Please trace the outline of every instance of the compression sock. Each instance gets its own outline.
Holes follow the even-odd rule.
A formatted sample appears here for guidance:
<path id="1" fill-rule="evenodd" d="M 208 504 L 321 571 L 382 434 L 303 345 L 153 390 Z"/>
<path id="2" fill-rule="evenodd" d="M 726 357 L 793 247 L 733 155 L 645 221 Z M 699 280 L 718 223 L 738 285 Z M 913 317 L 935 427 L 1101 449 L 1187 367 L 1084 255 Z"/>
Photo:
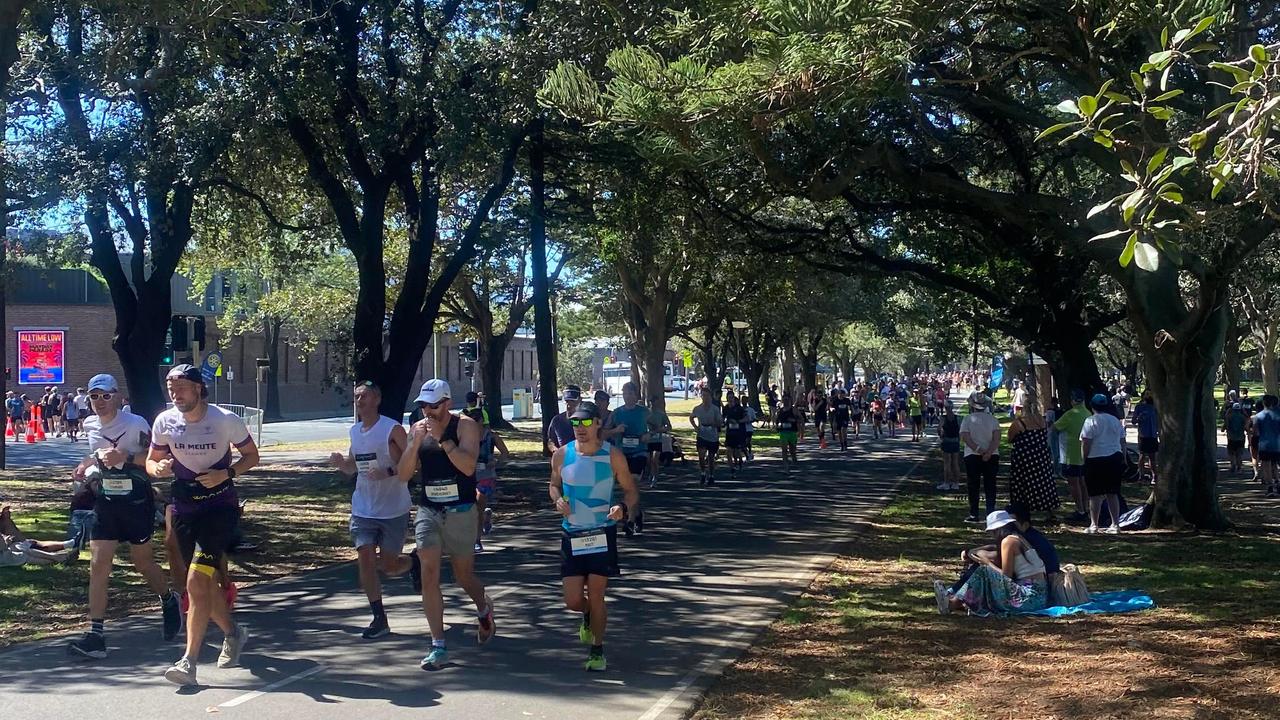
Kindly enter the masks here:
<path id="1" fill-rule="evenodd" d="M 375 619 L 385 618 L 384 602 L 380 599 L 375 601 L 370 601 L 370 606 Z"/>
<path id="2" fill-rule="evenodd" d="M 99 635 L 104 635 L 104 626 L 105 622 L 103 618 L 90 619 L 91 625 L 90 632 Z"/>

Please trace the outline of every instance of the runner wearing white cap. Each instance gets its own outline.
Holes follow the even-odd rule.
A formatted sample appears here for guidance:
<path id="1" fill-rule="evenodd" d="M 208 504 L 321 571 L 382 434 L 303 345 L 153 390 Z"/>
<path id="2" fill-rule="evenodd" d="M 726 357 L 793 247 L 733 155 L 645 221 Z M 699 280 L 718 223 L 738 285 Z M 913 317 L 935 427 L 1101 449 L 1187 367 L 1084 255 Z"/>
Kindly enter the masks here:
<path id="1" fill-rule="evenodd" d="M 474 546 L 477 517 L 475 503 L 477 484 L 475 474 L 482 428 L 473 419 L 452 415 L 450 387 L 443 379 L 432 379 L 424 383 L 416 400 L 424 418 L 412 425 L 407 448 L 400 459 L 397 475 L 409 479 L 421 469 L 421 487 L 415 524 L 417 551 L 421 566 L 423 605 L 432 638 L 432 648 L 420 663 L 424 670 L 437 670 L 444 666 L 448 656 L 444 636 L 443 600 L 440 588 L 440 568 L 443 554 L 449 556 L 456 581 L 470 596 L 477 608 L 477 641 L 483 645 L 495 632 L 492 603 L 486 594 L 484 584 L 474 575 Z"/>

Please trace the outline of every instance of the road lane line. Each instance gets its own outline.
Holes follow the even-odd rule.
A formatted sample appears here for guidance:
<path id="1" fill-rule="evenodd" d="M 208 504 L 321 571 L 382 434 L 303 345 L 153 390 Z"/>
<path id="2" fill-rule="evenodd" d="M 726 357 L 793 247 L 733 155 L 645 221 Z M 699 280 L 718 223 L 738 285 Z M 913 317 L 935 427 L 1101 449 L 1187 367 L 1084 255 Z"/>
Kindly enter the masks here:
<path id="1" fill-rule="evenodd" d="M 772 623 L 774 617 L 768 617 L 761 623 L 753 623 L 736 631 L 721 643 L 721 647 L 709 653 L 646 711 L 638 720 L 656 720 L 672 705 L 676 702 L 703 676 L 709 674 L 712 668 L 718 665 L 727 665 L 730 659 L 726 657 L 731 651 L 741 652 L 750 645 L 744 642 L 749 634 L 757 632 Z M 808 575 L 815 575 L 832 562 L 834 558 L 816 568 L 813 567 L 830 554 L 836 546 L 851 539 L 845 538 L 840 540 L 831 540 L 817 553 L 809 558 L 801 569 L 792 574 L 789 582 L 794 582 Z M 928 457 L 928 452 L 901 475 L 888 491 L 872 501 L 880 510 Z M 857 521 L 869 523 L 868 519 L 857 517 Z M 864 512 L 857 512 L 860 517 Z"/>
<path id="2" fill-rule="evenodd" d="M 228 708 L 238 706 L 295 682 L 314 675 L 324 670 L 325 666 L 319 664 L 311 668 L 269 684 L 261 689 L 241 695 L 217 706 L 221 708 Z"/>

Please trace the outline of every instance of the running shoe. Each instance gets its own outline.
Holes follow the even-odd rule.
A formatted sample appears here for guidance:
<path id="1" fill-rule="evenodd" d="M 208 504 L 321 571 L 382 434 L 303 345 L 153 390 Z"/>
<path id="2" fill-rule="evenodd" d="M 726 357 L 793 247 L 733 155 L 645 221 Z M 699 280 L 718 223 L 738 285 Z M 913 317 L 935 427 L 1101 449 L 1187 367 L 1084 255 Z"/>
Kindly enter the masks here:
<path id="1" fill-rule="evenodd" d="M 950 615 L 951 609 L 949 601 L 948 588 L 945 582 L 941 580 L 934 580 L 933 583 L 938 611 L 942 615 Z"/>
<path id="2" fill-rule="evenodd" d="M 233 667 L 239 664 L 240 655 L 248 639 L 248 633 L 244 623 L 238 623 L 233 634 L 225 636 L 222 650 L 217 661 L 217 668 L 226 668 Z"/>
<path id="3" fill-rule="evenodd" d="M 422 583 L 421 560 L 416 552 L 411 552 L 409 555 L 411 559 L 411 567 L 408 576 L 415 593 L 422 593 Z"/>
<path id="4" fill-rule="evenodd" d="M 441 669 L 446 663 L 448 655 L 446 647 L 440 646 L 433 646 L 428 655 L 424 657 L 420 663 L 420 667 L 424 670 L 432 671 Z"/>
<path id="5" fill-rule="evenodd" d="M 1086 530 L 1086 534 L 1097 534 L 1099 530 L 1097 525 L 1091 524 Z"/>
<path id="6" fill-rule="evenodd" d="M 493 510 L 487 507 L 484 511 L 484 516 L 482 531 L 483 535 L 487 536 L 491 534 L 493 525 L 492 521 L 493 519 Z"/>
<path id="7" fill-rule="evenodd" d="M 390 634 L 389 622 L 385 616 L 380 616 L 373 619 L 367 628 L 362 633 L 361 638 L 368 640 L 383 637 Z"/>
<path id="8" fill-rule="evenodd" d="M 79 638 L 69 643 L 67 647 L 69 655 L 92 659 L 103 659 L 107 657 L 107 651 L 104 636 L 100 633 L 86 632 Z"/>
<path id="9" fill-rule="evenodd" d="M 976 515 L 970 514 L 965 519 L 965 523 L 978 523 L 979 519 Z"/>
<path id="10" fill-rule="evenodd" d="M 173 641 L 182 630 L 183 614 L 180 609 L 180 602 L 176 593 L 171 593 L 162 600 L 163 634 L 164 641 Z"/>
<path id="11" fill-rule="evenodd" d="M 585 620 L 580 625 L 578 635 L 579 639 L 582 644 L 590 645 L 593 644 L 594 638 Z"/>
<path id="12" fill-rule="evenodd" d="M 1114 524 L 1102 531 L 1106 534 L 1116 535 L 1120 534 L 1120 529 L 1118 525 Z"/>
<path id="13" fill-rule="evenodd" d="M 585 664 L 586 671 L 601 672 L 606 671 L 607 665 L 603 652 L 598 654 L 593 652 L 589 656 Z"/>
<path id="14" fill-rule="evenodd" d="M 165 679 L 177 685 L 187 687 L 197 685 L 196 674 L 196 667 L 185 655 L 164 672 Z"/>
<path id="15" fill-rule="evenodd" d="M 483 552 L 484 548 L 482 543 L 479 539 L 473 544 L 473 552 L 477 554 Z"/>
<path id="16" fill-rule="evenodd" d="M 496 625 L 494 621 L 493 602 L 486 594 L 485 598 L 486 608 L 485 613 L 477 618 L 477 626 L 476 635 L 478 644 L 482 645 L 488 642 L 492 638 L 496 631 Z"/>
<path id="17" fill-rule="evenodd" d="M 949 483 L 943 482 L 936 486 L 937 490 L 945 491 L 950 489 Z"/>

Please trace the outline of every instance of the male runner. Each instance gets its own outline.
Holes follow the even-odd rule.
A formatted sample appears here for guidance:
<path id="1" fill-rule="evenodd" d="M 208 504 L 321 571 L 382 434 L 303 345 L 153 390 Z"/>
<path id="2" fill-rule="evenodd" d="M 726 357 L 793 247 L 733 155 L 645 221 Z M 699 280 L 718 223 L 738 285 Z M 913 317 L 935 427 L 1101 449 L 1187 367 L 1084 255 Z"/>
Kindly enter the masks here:
<path id="1" fill-rule="evenodd" d="M 148 474 L 157 478 L 174 477 L 171 492 L 174 503 L 173 526 L 183 560 L 188 565 L 187 590 L 190 600 L 185 654 L 163 674 L 168 681 L 184 686 L 197 685 L 196 673 L 199 654 L 210 618 L 224 631 L 225 639 L 217 664 L 219 668 L 235 667 L 248 637 L 246 628 L 236 622 L 221 592 L 217 591 L 215 576 L 223 556 L 231 546 L 238 522 L 239 510 L 234 479 L 256 466 L 260 453 L 241 418 L 207 401 L 208 392 L 199 369 L 187 363 L 173 367 L 166 377 L 167 390 L 174 407 L 159 414 L 153 424 L 151 449 L 146 463 Z M 238 449 L 240 459 L 232 463 L 232 445 Z"/>
<path id="2" fill-rule="evenodd" d="M 164 641 L 172 641 L 182 627 L 178 596 L 170 589 L 162 569 L 155 562 L 151 540 L 155 523 L 155 510 L 152 484 L 145 472 L 145 452 L 150 444 L 151 427 L 144 418 L 120 411 L 121 395 L 115 378 L 108 374 L 97 374 L 89 382 L 89 397 L 95 414 L 86 419 L 85 428 L 90 454 L 75 467 L 76 480 L 87 483 L 94 496 L 95 523 L 90 535 L 91 557 L 89 599 L 89 630 L 80 638 L 68 644 L 68 653 L 99 660 L 107 656 L 104 631 L 110 577 L 118 542 L 129 542 L 131 560 L 150 588 L 161 599 Z"/>
<path id="3" fill-rule="evenodd" d="M 720 409 L 712 404 L 712 391 L 704 386 L 700 394 L 701 402 L 690 411 L 690 425 L 696 429 L 696 444 L 699 458 L 700 478 L 700 485 L 714 485 L 714 475 L 716 458 L 719 448 L 719 433 L 724 421 Z"/>
<path id="4" fill-rule="evenodd" d="M 408 446 L 399 463 L 398 476 L 408 478 L 421 471 L 422 484 L 415 524 L 417 551 L 421 565 L 423 606 L 432 639 L 432 648 L 419 664 L 426 670 L 440 670 L 448 660 L 444 635 L 443 600 L 440 588 L 440 569 L 443 555 L 449 555 L 456 583 L 469 594 L 477 609 L 477 642 L 484 645 L 495 633 L 492 602 L 486 594 L 484 584 L 474 575 L 474 545 L 477 516 L 475 501 L 477 486 L 475 475 L 481 432 L 481 426 L 469 417 L 458 417 L 450 414 L 451 398 L 450 388 L 444 380 L 432 378 L 423 384 L 416 402 L 423 411 L 423 418 L 412 426 Z"/>
<path id="5" fill-rule="evenodd" d="M 559 414 L 552 418 L 548 425 L 546 441 L 549 453 L 566 445 L 573 440 L 573 433 L 569 418 L 581 400 L 581 389 L 578 385 L 565 385 L 562 395 L 566 408 L 565 412 Z"/>
<path id="6" fill-rule="evenodd" d="M 1267 497 L 1280 497 L 1280 477 L 1277 477 L 1277 467 L 1280 463 L 1280 409 L 1276 409 L 1280 401 L 1275 395 L 1264 394 L 1262 401 L 1264 409 L 1253 417 L 1253 427 L 1257 438 L 1258 454 L 1262 481 L 1267 486 L 1266 493 Z"/>
<path id="7" fill-rule="evenodd" d="M 664 450 L 664 442 L 669 440 L 672 427 L 669 416 L 663 410 L 651 409 L 648 418 L 649 440 L 647 444 L 649 456 L 649 485 L 651 489 L 656 486 L 661 468 L 661 456 Z"/>
<path id="8" fill-rule="evenodd" d="M 374 639 L 390 634 L 390 629 L 383 603 L 378 570 L 394 578 L 412 570 L 415 592 L 420 586 L 415 555 L 403 553 L 412 502 L 406 480 L 396 473 L 407 442 L 407 435 L 402 425 L 394 419 L 380 415 L 381 390 L 374 382 L 364 381 L 355 386 L 353 395 L 358 420 L 349 430 L 349 449 L 346 455 L 336 452 L 329 456 L 330 463 L 355 484 L 351 502 L 350 533 L 357 553 L 359 582 L 367 597 L 373 618 L 362 634 L 363 639 Z"/>
<path id="9" fill-rule="evenodd" d="M 795 467 L 798 463 L 797 454 L 798 430 L 802 427 L 802 423 L 793 405 L 790 393 L 783 392 L 781 405 L 775 416 L 776 426 L 782 448 L 783 463 L 788 473 L 793 472 Z"/>
<path id="10" fill-rule="evenodd" d="M 924 425 L 923 410 L 924 402 L 921 391 L 917 389 L 908 399 L 908 412 L 910 416 L 912 431 L 912 442 L 919 442 L 924 433 Z"/>
<path id="11" fill-rule="evenodd" d="M 636 383 L 629 381 L 622 386 L 623 405 L 614 410 L 608 418 L 608 424 L 602 432 L 602 439 L 622 449 L 630 471 L 634 477 L 641 478 L 649 466 L 648 439 L 649 409 L 639 403 L 639 389 Z M 624 530 L 629 538 L 636 532 L 643 532 L 643 513 L 636 513 L 624 525 Z"/>
<path id="12" fill-rule="evenodd" d="M 832 420 L 834 433 L 839 441 L 842 452 L 848 450 L 848 429 L 851 417 L 851 404 L 846 391 L 840 388 L 835 388 L 832 393 Z"/>
<path id="13" fill-rule="evenodd" d="M 483 552 L 482 536 L 487 536 L 492 532 L 493 501 L 496 496 L 497 467 L 508 460 L 510 453 L 502 438 L 489 427 L 487 414 L 479 407 L 472 407 L 464 411 L 464 415 L 481 424 L 482 432 L 477 459 L 476 470 L 477 491 L 476 496 L 478 526 L 473 551 L 477 553 Z M 500 457 L 495 457 L 495 452 L 500 453 Z"/>
<path id="14" fill-rule="evenodd" d="M 572 611 L 584 613 L 578 634 L 580 641 L 591 646 L 585 668 L 589 671 L 603 671 L 607 668 L 603 647 L 607 618 L 605 599 L 608 578 L 619 576 L 616 523 L 637 512 L 639 496 L 624 454 L 603 440 L 598 410 L 594 403 L 584 401 L 570 417 L 576 439 L 555 453 L 552 459 L 549 495 L 557 511 L 563 516 L 561 546 L 561 573 L 565 606 Z M 615 483 L 622 488 L 624 497 L 623 504 L 612 504 Z"/>
<path id="15" fill-rule="evenodd" d="M 853 427 L 853 436 L 860 439 L 860 432 L 864 411 L 865 385 L 862 390 L 855 390 L 850 399 L 850 421 Z"/>

